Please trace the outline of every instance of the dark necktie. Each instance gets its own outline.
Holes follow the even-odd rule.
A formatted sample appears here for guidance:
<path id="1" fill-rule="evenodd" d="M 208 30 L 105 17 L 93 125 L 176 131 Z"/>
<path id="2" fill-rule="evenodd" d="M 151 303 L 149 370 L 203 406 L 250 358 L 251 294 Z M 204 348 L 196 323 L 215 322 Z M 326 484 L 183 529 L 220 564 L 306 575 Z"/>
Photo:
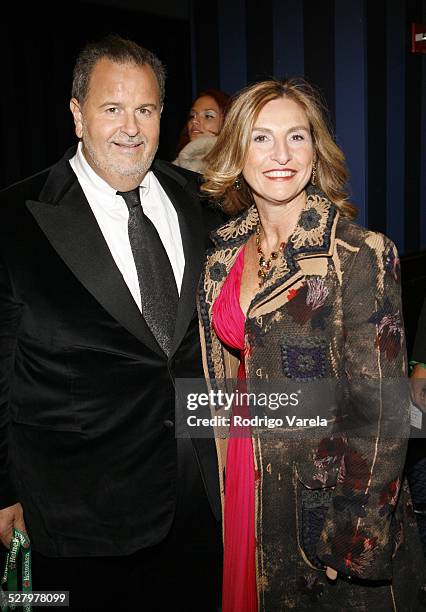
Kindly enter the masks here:
<path id="1" fill-rule="evenodd" d="M 142 315 L 157 341 L 166 354 L 170 354 L 175 326 L 175 322 L 178 303 L 178 293 L 174 274 L 168 257 L 158 233 L 153 224 L 142 210 L 139 188 L 126 192 L 116 192 L 124 199 L 129 210 L 128 234 L 137 272 L 140 290 Z"/>

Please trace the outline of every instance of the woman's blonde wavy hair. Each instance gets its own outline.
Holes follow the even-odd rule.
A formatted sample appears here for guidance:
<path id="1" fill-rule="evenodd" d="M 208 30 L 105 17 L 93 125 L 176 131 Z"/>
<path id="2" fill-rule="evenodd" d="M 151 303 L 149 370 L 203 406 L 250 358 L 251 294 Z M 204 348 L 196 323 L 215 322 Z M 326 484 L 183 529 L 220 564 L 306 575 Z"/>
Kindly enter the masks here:
<path id="1" fill-rule="evenodd" d="M 227 214 L 233 216 L 247 209 L 254 201 L 250 188 L 241 174 L 246 162 L 254 124 L 261 110 L 269 101 L 284 97 L 293 100 L 303 109 L 309 122 L 316 161 L 316 186 L 324 192 L 328 199 L 336 205 L 343 215 L 353 218 L 357 213 L 357 209 L 347 201 L 348 194 L 345 187 L 348 177 L 344 154 L 334 141 L 327 118 L 327 111 L 319 93 L 308 82 L 301 78 L 294 78 L 283 81 L 279 80 L 270 80 L 259 82 L 243 89 L 234 97 L 228 110 L 224 124 L 215 145 L 206 158 L 207 168 L 204 173 L 205 181 L 202 187 L 203 192 L 215 200 Z M 235 179 L 239 179 L 241 189 L 235 189 Z"/>

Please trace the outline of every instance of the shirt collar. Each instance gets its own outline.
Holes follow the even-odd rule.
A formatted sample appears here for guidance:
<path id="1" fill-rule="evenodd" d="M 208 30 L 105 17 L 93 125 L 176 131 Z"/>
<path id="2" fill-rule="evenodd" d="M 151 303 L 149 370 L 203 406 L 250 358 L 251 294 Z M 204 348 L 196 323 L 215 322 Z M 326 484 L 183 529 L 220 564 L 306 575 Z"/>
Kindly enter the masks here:
<path id="1" fill-rule="evenodd" d="M 141 200 L 147 197 L 149 193 L 151 185 L 151 171 L 148 171 L 145 176 L 141 183 L 140 188 L 141 186 L 140 197 L 141 195 Z"/>

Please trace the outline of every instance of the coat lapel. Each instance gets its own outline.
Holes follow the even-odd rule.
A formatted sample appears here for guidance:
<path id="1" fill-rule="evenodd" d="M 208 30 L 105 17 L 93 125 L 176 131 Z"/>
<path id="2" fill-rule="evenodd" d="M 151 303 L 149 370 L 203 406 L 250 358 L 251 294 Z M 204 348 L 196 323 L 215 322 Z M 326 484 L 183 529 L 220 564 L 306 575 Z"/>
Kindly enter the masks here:
<path id="1" fill-rule="evenodd" d="M 272 299 L 292 285 L 303 278 L 305 273 L 300 263 L 302 259 L 330 256 L 333 249 L 335 230 L 338 214 L 336 207 L 327 199 L 321 191 L 310 186 L 307 190 L 307 201 L 304 209 L 281 257 L 277 260 L 259 291 L 255 295 L 249 308 L 250 317 L 263 304 Z M 239 250 L 247 241 L 254 232 L 259 220 L 256 207 L 253 205 L 247 212 L 224 225 L 214 232 L 212 237 L 218 248 L 212 256 L 211 260 L 219 267 L 221 260 L 225 265 L 224 273 L 213 294 L 217 296 L 225 278 L 235 260 Z M 238 247 L 230 257 L 230 249 L 235 249 Z"/>
<path id="2" fill-rule="evenodd" d="M 28 210 L 32 213 L 41 229 L 64 262 L 87 290 L 91 293 L 106 311 L 142 342 L 159 355 L 165 356 L 145 322 L 111 254 L 82 189 L 71 168 L 68 161 L 74 152 L 69 153 L 52 169 L 38 201 L 28 200 L 27 204 Z"/>
<path id="3" fill-rule="evenodd" d="M 156 162 L 153 169 L 156 176 L 177 212 L 185 259 L 185 265 L 176 321 L 175 331 L 172 346 L 171 355 L 176 351 L 187 330 L 196 308 L 195 295 L 204 259 L 206 245 L 203 226 L 202 211 L 199 199 L 195 194 L 184 188 L 188 181 L 184 177 L 162 162 Z"/>
<path id="4" fill-rule="evenodd" d="M 266 302 L 274 298 L 296 282 L 304 279 L 306 266 L 301 267 L 301 261 L 305 259 L 331 256 L 334 242 L 335 228 L 338 216 L 338 212 L 335 206 L 316 188 L 310 187 L 307 191 L 307 198 L 306 205 L 300 216 L 297 224 L 277 265 L 273 267 L 263 286 L 252 302 L 251 307 L 256 309 Z"/>

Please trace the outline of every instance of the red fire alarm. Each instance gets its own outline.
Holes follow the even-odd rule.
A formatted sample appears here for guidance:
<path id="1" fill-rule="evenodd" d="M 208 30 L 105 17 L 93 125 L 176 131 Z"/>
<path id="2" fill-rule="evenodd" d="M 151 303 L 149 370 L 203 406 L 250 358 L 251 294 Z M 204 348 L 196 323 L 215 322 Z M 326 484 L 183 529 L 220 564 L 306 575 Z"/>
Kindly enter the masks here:
<path id="1" fill-rule="evenodd" d="M 426 53 L 426 24 L 420 24 L 412 23 L 412 45 L 411 49 L 413 53 Z"/>

